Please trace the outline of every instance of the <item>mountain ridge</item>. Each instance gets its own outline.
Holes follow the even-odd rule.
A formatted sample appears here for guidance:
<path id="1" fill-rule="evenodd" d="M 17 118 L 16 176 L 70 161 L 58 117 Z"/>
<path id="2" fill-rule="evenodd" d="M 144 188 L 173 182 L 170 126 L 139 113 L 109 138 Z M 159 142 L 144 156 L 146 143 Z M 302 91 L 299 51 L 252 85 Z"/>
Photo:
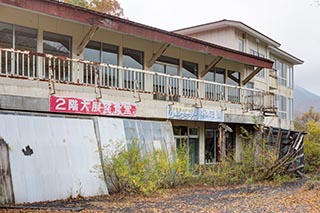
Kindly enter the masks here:
<path id="1" fill-rule="evenodd" d="M 296 85 L 294 91 L 294 110 L 295 116 L 299 116 L 306 112 L 311 108 L 309 107 L 313 107 L 315 112 L 320 112 L 320 96 L 313 93 L 300 86 Z"/>

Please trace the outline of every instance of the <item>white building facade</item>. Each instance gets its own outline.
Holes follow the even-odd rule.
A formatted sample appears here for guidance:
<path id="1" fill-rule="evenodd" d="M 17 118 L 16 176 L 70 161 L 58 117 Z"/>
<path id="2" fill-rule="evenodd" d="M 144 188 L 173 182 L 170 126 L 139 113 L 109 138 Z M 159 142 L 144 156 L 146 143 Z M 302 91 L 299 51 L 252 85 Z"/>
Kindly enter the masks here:
<path id="1" fill-rule="evenodd" d="M 54 153 L 70 153 L 63 157 L 68 163 L 67 167 L 60 161 L 64 168 L 70 168 L 79 156 L 88 156 L 87 168 L 99 163 L 98 151 L 103 144 L 130 143 L 130 140 L 139 140 L 144 151 L 149 152 L 158 149 L 168 150 L 185 142 L 190 148 L 191 164 L 209 164 L 223 161 L 229 154 L 236 160 L 240 160 L 241 146 L 240 127 L 255 125 L 255 118 L 263 118 L 272 125 L 279 128 L 291 128 L 293 88 L 293 65 L 303 62 L 279 49 L 279 44 L 251 29 L 261 37 L 256 38 L 247 31 L 234 28 L 225 28 L 222 33 L 193 34 L 182 30 L 176 33 L 170 32 L 52 0 L 0 0 L 0 123 L 10 123 L 10 128 L 0 131 L 0 135 L 10 148 L 8 154 L 10 158 L 13 183 L 27 184 L 29 180 L 21 178 L 17 171 L 23 171 L 19 163 L 25 160 L 29 167 L 44 160 L 37 152 L 42 149 L 51 154 L 46 155 L 50 161 L 60 157 Z M 108 189 L 101 182 L 92 187 L 84 180 L 95 179 L 90 172 L 75 169 L 68 183 L 62 184 L 57 183 L 64 193 L 40 196 L 42 192 L 40 187 L 36 190 L 13 188 L 15 199 L 19 202 L 31 202 L 46 199 L 59 199 L 68 197 L 67 191 L 78 192 L 82 188 L 91 195 L 107 193 Z M 48 181 L 50 175 L 41 173 L 44 164 L 37 164 L 38 177 L 39 181 Z M 82 145 L 81 153 L 76 153 L 77 141 L 82 139 L 86 145 Z M 51 144 L 55 144 L 53 149 L 46 150 L 44 144 Z M 278 105 L 278 117 L 274 116 L 275 104 Z M 57 138 L 55 128 L 64 132 Z M 272 76 L 274 69 L 283 74 Z M 47 117 L 43 123 L 39 122 L 41 117 Z M 55 171 L 59 172 L 59 165 L 54 165 Z M 24 123 L 24 128 L 19 124 L 21 119 Z M 265 117 L 270 112 L 273 117 Z M 64 122 L 68 122 L 73 126 L 68 126 Z M 33 142 L 40 137 L 41 141 Z M 81 177 L 80 185 L 77 176 Z M 31 139 L 26 138 L 29 134 Z"/>

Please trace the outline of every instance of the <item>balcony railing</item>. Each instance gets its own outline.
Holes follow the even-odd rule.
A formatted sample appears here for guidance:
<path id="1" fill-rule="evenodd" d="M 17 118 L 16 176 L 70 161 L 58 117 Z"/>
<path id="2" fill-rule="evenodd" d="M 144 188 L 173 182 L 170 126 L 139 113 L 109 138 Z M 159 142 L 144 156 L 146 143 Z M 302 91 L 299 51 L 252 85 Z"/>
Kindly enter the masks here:
<path id="1" fill-rule="evenodd" d="M 243 109 L 252 110 L 259 110 L 273 107 L 273 95 L 260 90 L 253 89 L 190 78 L 175 76 L 143 70 L 87 61 L 79 59 L 72 59 L 48 54 L 17 50 L 4 48 L 0 48 L 0 77 L 46 80 L 57 83 L 78 84 L 95 86 L 100 88 L 104 88 L 153 94 L 154 99 L 173 101 L 181 101 L 181 98 L 197 99 L 217 102 L 241 104 Z"/>

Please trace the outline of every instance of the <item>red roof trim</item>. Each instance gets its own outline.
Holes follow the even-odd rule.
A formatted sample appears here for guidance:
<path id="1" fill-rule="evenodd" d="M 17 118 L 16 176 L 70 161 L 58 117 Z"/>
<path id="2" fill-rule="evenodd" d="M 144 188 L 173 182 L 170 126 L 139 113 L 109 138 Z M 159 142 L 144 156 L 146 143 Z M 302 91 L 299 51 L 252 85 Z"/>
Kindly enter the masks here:
<path id="1" fill-rule="evenodd" d="M 54 0 L 0 0 L 1 3 L 18 7 L 25 9 L 58 17 L 87 24 L 94 25 L 123 33 L 158 41 L 172 44 L 173 45 L 201 52 L 223 57 L 223 58 L 259 67 L 272 68 L 272 61 L 234 50 L 196 39 L 148 26 L 117 17 L 97 12 L 83 8 L 71 5 Z"/>

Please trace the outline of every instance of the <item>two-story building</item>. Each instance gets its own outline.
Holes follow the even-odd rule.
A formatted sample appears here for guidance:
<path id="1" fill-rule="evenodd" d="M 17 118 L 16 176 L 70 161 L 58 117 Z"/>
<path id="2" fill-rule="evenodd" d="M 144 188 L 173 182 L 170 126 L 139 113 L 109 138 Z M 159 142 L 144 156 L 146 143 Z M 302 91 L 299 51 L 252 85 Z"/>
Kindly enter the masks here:
<path id="1" fill-rule="evenodd" d="M 183 142 L 190 147 L 191 164 L 208 164 L 221 161 L 230 153 L 239 161 L 242 141 L 240 135 L 242 126 L 253 126 L 256 118 L 260 119 L 275 111 L 275 93 L 278 101 L 278 117 L 269 117 L 271 125 L 280 128 L 292 128 L 293 65 L 303 62 L 279 49 L 279 44 L 251 28 L 239 22 L 222 21 L 236 24 L 237 27 L 220 29 L 225 34 L 212 33 L 216 29 L 196 27 L 170 32 L 53 0 L 0 0 L 0 136 L 6 145 L 10 166 L 4 167 L 11 171 L 2 187 L 15 192 L 7 196 L 8 201 L 27 202 L 65 198 L 77 193 L 86 196 L 108 193 L 108 187 L 91 172 L 93 167 L 100 164 L 102 157 L 101 148 L 106 146 L 110 156 L 118 146 L 138 140 L 144 152 L 160 149 L 170 151 Z M 278 69 L 278 76 L 274 75 L 274 68 Z M 279 83 L 271 80 L 279 78 Z M 210 32 L 202 36 L 201 32 Z"/>
<path id="2" fill-rule="evenodd" d="M 176 33 L 177 33 L 220 45 L 226 47 L 236 50 L 272 60 L 274 63 L 272 69 L 262 69 L 258 71 L 254 77 L 245 83 L 248 88 L 253 88 L 271 92 L 275 94 L 275 104 L 277 115 L 277 117 L 269 117 L 265 119 L 265 125 L 286 129 L 293 129 L 294 127 L 293 101 L 294 95 L 294 66 L 304 63 L 302 60 L 280 49 L 281 44 L 243 23 L 238 21 L 228 20 L 221 20 L 214 22 L 190 27 L 174 31 Z"/>

